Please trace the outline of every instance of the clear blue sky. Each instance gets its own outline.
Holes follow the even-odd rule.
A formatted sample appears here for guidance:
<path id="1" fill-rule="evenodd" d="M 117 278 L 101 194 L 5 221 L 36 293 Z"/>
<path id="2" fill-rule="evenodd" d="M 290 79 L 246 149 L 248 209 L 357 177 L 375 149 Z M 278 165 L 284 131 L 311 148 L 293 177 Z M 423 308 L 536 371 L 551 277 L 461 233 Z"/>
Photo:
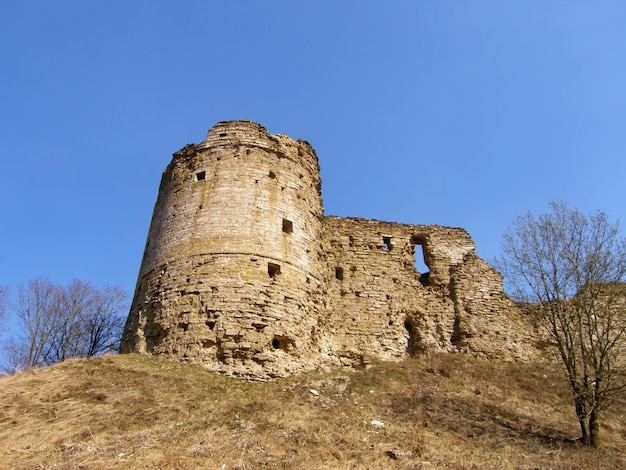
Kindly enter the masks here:
<path id="1" fill-rule="evenodd" d="M 173 153 L 188 143 L 203 141 L 208 129 L 220 120 L 247 119 L 262 123 L 269 131 L 307 140 L 316 148 L 322 169 L 324 206 L 327 214 L 465 227 L 473 237 L 479 254 L 489 261 L 499 254 L 501 234 L 518 213 L 546 211 L 548 199 L 560 198 L 586 212 L 600 210 L 626 223 L 624 174 L 626 169 L 626 1 L 360 1 L 60 0 L 2 0 L 0 7 L 0 139 L 2 178 L 0 189 L 0 284 L 12 287 L 40 275 L 64 284 L 76 278 L 102 284 L 120 284 L 132 294 L 161 175 Z"/>

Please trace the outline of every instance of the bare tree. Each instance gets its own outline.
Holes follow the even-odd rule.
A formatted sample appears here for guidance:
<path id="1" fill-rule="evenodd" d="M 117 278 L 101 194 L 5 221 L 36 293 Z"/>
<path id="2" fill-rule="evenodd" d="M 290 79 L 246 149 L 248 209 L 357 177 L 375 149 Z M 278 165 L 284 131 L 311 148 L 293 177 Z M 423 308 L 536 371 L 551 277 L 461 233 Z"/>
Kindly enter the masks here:
<path id="1" fill-rule="evenodd" d="M 626 289 L 624 283 L 626 275 L 626 240 L 620 237 L 618 224 L 610 224 L 604 212 L 586 216 L 575 209 L 569 209 L 563 201 L 551 201 L 551 212 L 534 216 L 530 214 L 518 217 L 512 226 L 504 235 L 502 244 L 503 254 L 497 261 L 516 300 L 529 303 L 537 313 L 540 322 L 554 342 L 566 371 L 582 435 L 581 440 L 585 445 L 598 446 L 601 413 L 608 408 L 626 388 L 624 356 L 626 340 Z"/>
<path id="2" fill-rule="evenodd" d="M 46 279 L 38 278 L 28 282 L 26 286 L 18 286 L 18 300 L 14 308 L 21 330 L 18 337 L 10 338 L 7 348 L 10 364 L 16 368 L 40 365 L 42 357 L 46 357 L 51 334 L 55 321 L 53 317 L 56 311 L 54 307 L 56 300 L 56 286 Z"/>
<path id="3" fill-rule="evenodd" d="M 6 344 L 7 354 L 12 367 L 19 368 L 44 366 L 56 363 L 71 357 L 88 357 L 118 350 L 125 318 L 120 313 L 126 309 L 127 293 L 119 287 L 105 287 L 99 290 L 87 282 L 76 280 L 66 287 L 54 283 L 47 279 L 37 278 L 18 288 L 18 301 L 14 308 L 20 332 Z"/>
<path id="4" fill-rule="evenodd" d="M 119 344 L 127 315 L 119 315 L 120 311 L 126 313 L 127 308 L 126 301 L 128 296 L 125 290 L 118 286 L 106 286 L 94 292 L 89 303 L 88 314 L 83 317 L 84 321 L 82 325 L 82 348 L 79 352 L 80 357 L 90 357 L 110 352 L 116 352 L 119 348 Z"/>

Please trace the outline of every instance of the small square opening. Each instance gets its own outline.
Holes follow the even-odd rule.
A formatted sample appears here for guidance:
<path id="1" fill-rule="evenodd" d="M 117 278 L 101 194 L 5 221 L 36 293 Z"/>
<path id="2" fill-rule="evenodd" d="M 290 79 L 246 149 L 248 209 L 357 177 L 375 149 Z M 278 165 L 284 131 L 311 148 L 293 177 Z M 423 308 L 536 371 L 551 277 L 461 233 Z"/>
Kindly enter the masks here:
<path id="1" fill-rule="evenodd" d="M 273 263 L 268 263 L 268 274 L 270 278 L 273 278 L 280 274 L 281 270 L 280 265 Z"/>
<path id="2" fill-rule="evenodd" d="M 392 237 L 383 237 L 383 242 L 387 251 L 391 251 L 393 247 L 391 243 L 391 241 Z"/>
<path id="3" fill-rule="evenodd" d="M 196 173 L 196 181 L 201 181 L 205 180 L 206 176 L 206 172 L 205 171 L 201 171 Z"/>
<path id="4" fill-rule="evenodd" d="M 335 275 L 336 279 L 341 280 L 343 280 L 344 276 L 344 269 L 341 267 L 336 267 L 335 270 Z"/>
<path id="5" fill-rule="evenodd" d="M 288 233 L 292 233 L 293 231 L 293 225 L 292 221 L 285 219 L 283 219 L 282 226 L 282 228 L 283 232 Z"/>

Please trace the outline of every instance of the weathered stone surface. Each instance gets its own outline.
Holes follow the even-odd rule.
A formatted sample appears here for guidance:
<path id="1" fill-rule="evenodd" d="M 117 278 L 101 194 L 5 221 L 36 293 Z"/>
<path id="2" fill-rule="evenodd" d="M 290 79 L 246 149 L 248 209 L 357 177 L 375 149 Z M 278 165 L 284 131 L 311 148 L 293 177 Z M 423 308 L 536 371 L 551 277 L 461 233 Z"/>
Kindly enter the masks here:
<path id="1" fill-rule="evenodd" d="M 475 254 L 471 238 L 463 229 L 434 226 L 411 225 L 323 216 L 318 160 L 310 144 L 267 132 L 262 126 L 245 120 L 217 124 L 200 145 L 189 145 L 177 152 L 163 175 L 140 270 L 135 295 L 122 340 L 121 351 L 160 354 L 205 365 L 208 369 L 253 378 L 281 376 L 326 364 L 341 364 L 363 368 L 370 358 L 391 359 L 428 350 L 465 352 L 506 359 L 522 359 L 532 355 L 531 328 L 503 293 L 501 276 Z M 414 267 L 416 246 L 430 269 L 429 273 L 418 273 Z"/>

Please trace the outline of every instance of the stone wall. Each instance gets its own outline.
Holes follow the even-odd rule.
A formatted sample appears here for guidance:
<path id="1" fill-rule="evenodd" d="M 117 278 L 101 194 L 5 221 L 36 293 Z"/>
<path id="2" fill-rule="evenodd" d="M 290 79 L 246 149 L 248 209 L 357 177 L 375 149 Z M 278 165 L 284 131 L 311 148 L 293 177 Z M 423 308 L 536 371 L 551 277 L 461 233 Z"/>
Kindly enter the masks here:
<path id="1" fill-rule="evenodd" d="M 200 363 L 213 370 L 254 378 L 281 376 L 325 364 L 361 365 L 370 358 L 391 359 L 428 350 L 461 351 L 503 359 L 524 358 L 532 351 L 525 345 L 532 332 L 503 293 L 501 276 L 475 254 L 473 241 L 463 229 L 434 226 L 405 225 L 367 220 L 323 216 L 318 160 L 310 144 L 267 132 L 261 125 L 245 121 L 218 123 L 200 145 L 188 145 L 176 154 L 162 177 L 134 297 L 120 351 L 163 354 L 176 359 Z M 416 247 L 430 270 L 421 274 L 414 269 Z"/>
<path id="2" fill-rule="evenodd" d="M 328 269 L 327 293 L 329 309 L 327 328 L 331 333 L 334 355 L 340 357 L 345 350 L 349 358 L 357 354 L 367 354 L 377 358 L 386 359 L 428 351 L 465 351 L 484 356 L 503 359 L 526 358 L 530 354 L 525 346 L 531 335 L 519 314 L 502 291 L 502 277 L 475 254 L 473 242 L 465 230 L 431 225 L 407 225 L 369 220 L 326 217 L 324 247 Z M 430 271 L 422 274 L 415 269 L 416 256 L 423 258 Z"/>
<path id="3" fill-rule="evenodd" d="M 177 153 L 163 175 L 149 233 L 134 299 L 122 343 L 121 352 L 137 351 L 168 355 L 179 359 L 200 362 L 217 370 L 244 367 L 251 375 L 257 369 L 264 374 L 273 375 L 291 370 L 291 365 L 280 359 L 284 354 L 296 358 L 310 354 L 315 316 L 310 314 L 320 293 L 320 258 L 323 210 L 321 201 L 319 169 L 316 154 L 308 143 L 270 134 L 262 127 L 250 122 L 219 123 L 201 144 L 187 146 Z M 281 364 L 277 372 L 272 365 L 277 361 Z"/>

